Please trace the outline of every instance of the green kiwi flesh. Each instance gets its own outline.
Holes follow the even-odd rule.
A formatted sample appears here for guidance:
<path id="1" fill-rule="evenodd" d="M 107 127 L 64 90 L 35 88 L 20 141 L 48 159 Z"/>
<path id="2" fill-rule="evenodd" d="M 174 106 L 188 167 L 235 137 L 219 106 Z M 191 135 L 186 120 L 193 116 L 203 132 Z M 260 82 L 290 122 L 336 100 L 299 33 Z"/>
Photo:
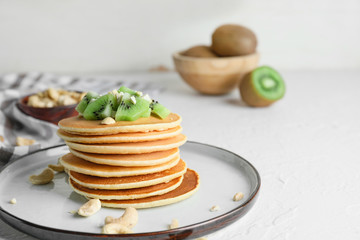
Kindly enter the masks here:
<path id="1" fill-rule="evenodd" d="M 161 118 L 162 119 L 166 118 L 171 112 L 170 110 L 165 107 L 161 104 L 156 101 L 152 100 L 154 101 L 150 104 L 151 112 L 151 114 Z"/>
<path id="2" fill-rule="evenodd" d="M 257 68 L 251 72 L 245 75 L 240 84 L 240 89 L 241 97 L 248 105 L 256 107 L 263 107 L 268 106 L 280 99 L 284 96 L 285 92 L 285 84 L 281 76 L 277 71 L 270 67 L 266 66 L 262 66 Z"/>
<path id="3" fill-rule="evenodd" d="M 149 114 L 149 105 L 150 105 L 149 101 L 145 100 L 140 97 L 135 97 L 136 103 L 135 103 L 130 99 L 123 99 L 120 103 L 116 112 L 115 116 L 115 120 L 118 121 L 133 121 L 141 117 L 148 116 Z"/>
<path id="4" fill-rule="evenodd" d="M 98 98 L 94 101 L 89 103 L 84 112 L 83 113 L 84 118 L 88 120 L 100 120 L 113 115 L 113 111 L 116 105 L 117 101 L 116 97 L 112 94 L 107 94 Z"/>
<path id="5" fill-rule="evenodd" d="M 263 66 L 256 69 L 252 72 L 252 81 L 256 91 L 261 97 L 272 101 L 281 99 L 284 96 L 285 92 L 285 86 L 284 82 L 282 78 L 278 72 L 272 68 L 267 66 Z"/>
<path id="6" fill-rule="evenodd" d="M 99 94 L 95 93 L 96 92 L 89 91 L 82 99 L 75 109 L 77 109 L 75 110 L 81 114 L 83 113 L 88 105 L 92 99 L 97 99 L 95 98 L 99 97 Z"/>
<path id="7" fill-rule="evenodd" d="M 152 116 L 150 115 L 163 119 L 167 117 L 170 113 L 170 111 L 162 105 L 150 98 L 147 94 L 143 96 L 141 92 L 133 90 L 124 86 L 122 86 L 116 91 L 109 92 L 108 94 L 101 96 L 94 92 L 88 92 L 75 109 L 87 120 L 100 120 L 109 117 L 113 117 L 117 121 L 133 121 L 139 118 L 144 118 Z"/>
<path id="8" fill-rule="evenodd" d="M 137 92 L 133 90 L 124 86 L 122 86 L 118 89 L 118 93 L 119 92 L 127 93 L 131 95 L 135 95 L 136 93 Z"/>

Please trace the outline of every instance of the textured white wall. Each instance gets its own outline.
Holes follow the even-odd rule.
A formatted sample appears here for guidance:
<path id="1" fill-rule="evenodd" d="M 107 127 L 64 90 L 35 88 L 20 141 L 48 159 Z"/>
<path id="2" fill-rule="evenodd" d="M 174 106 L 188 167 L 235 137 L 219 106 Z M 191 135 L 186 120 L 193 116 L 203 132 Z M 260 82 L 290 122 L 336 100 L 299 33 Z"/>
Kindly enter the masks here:
<path id="1" fill-rule="evenodd" d="M 197 0 L 71 0 L 0 0 L 0 73 L 15 71 L 41 71 L 83 73 L 97 73 L 139 70 L 145 70 L 161 64 L 172 68 L 171 53 L 199 43 L 210 44 L 210 35 L 217 26 L 226 23 L 238 23 L 252 28 L 257 34 L 259 41 L 258 51 L 262 54 L 261 64 L 268 64 L 283 70 L 296 69 L 360 69 L 360 0 L 354 0 L 235 0 Z"/>

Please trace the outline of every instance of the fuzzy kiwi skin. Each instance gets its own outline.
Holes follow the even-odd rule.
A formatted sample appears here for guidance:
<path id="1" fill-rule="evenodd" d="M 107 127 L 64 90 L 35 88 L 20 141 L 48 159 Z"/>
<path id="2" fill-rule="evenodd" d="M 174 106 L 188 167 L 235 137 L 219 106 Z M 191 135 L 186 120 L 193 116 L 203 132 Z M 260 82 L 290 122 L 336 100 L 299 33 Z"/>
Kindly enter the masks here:
<path id="1" fill-rule="evenodd" d="M 193 47 L 192 47 L 182 53 L 183 56 L 195 57 L 202 58 L 216 58 L 219 56 L 215 54 L 209 46 L 202 45 L 198 45 Z"/>
<path id="2" fill-rule="evenodd" d="M 241 97 L 244 102 L 248 105 L 254 107 L 266 107 L 272 104 L 278 100 L 273 100 L 267 99 L 260 95 L 252 82 L 252 72 L 248 72 L 241 81 L 239 87 Z"/>
<path id="3" fill-rule="evenodd" d="M 227 24 L 221 26 L 216 29 L 212 35 L 212 43 L 211 48 L 217 55 L 222 56 L 239 56 L 251 54 L 256 51 L 257 43 L 257 39 L 255 34 L 249 29 L 245 27 L 240 25 L 231 24 Z"/>

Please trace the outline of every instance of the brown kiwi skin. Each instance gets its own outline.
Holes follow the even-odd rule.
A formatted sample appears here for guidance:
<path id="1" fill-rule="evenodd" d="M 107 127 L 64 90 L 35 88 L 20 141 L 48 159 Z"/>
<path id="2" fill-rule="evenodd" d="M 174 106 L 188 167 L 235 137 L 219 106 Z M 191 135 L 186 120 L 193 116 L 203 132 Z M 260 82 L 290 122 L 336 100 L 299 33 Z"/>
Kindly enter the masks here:
<path id="1" fill-rule="evenodd" d="M 259 95 L 254 86 L 252 83 L 252 72 L 248 72 L 241 81 L 240 85 L 239 86 L 240 94 L 243 101 L 248 105 L 254 107 L 266 107 L 270 105 L 276 101 L 277 100 L 272 100 L 266 99 Z"/>
<path id="2" fill-rule="evenodd" d="M 192 47 L 183 52 L 182 55 L 191 57 L 206 58 L 217 58 L 218 56 L 213 52 L 209 46 L 203 45 L 198 45 L 193 47 Z"/>
<path id="3" fill-rule="evenodd" d="M 253 31 L 243 26 L 234 24 L 228 24 L 220 26 L 216 29 L 212 35 L 212 43 L 211 48 L 217 55 L 222 56 L 240 56 L 255 53 L 257 45 L 257 38 Z"/>

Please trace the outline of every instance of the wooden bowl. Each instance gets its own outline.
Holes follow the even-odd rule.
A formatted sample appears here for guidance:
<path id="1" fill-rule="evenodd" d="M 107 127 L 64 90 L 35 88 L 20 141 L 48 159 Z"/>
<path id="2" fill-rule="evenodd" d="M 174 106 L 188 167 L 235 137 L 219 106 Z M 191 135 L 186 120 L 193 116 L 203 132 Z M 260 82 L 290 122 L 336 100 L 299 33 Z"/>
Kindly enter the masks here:
<path id="1" fill-rule="evenodd" d="M 203 94 L 218 95 L 228 93 L 238 86 L 243 76 L 257 67 L 259 60 L 259 54 L 257 53 L 243 56 L 231 57 L 207 58 L 200 58 L 183 56 L 181 51 L 173 54 L 173 60 L 177 71 L 185 82 L 198 91 Z"/>
<path id="2" fill-rule="evenodd" d="M 30 96 L 30 95 L 23 98 L 18 101 L 17 106 L 21 111 L 30 116 L 38 119 L 52 123 L 56 125 L 58 124 L 58 123 L 61 119 L 70 117 L 78 115 L 78 112 L 74 108 L 78 105 L 76 104 L 68 105 L 64 106 L 60 106 L 48 108 L 39 108 L 26 105 Z"/>

